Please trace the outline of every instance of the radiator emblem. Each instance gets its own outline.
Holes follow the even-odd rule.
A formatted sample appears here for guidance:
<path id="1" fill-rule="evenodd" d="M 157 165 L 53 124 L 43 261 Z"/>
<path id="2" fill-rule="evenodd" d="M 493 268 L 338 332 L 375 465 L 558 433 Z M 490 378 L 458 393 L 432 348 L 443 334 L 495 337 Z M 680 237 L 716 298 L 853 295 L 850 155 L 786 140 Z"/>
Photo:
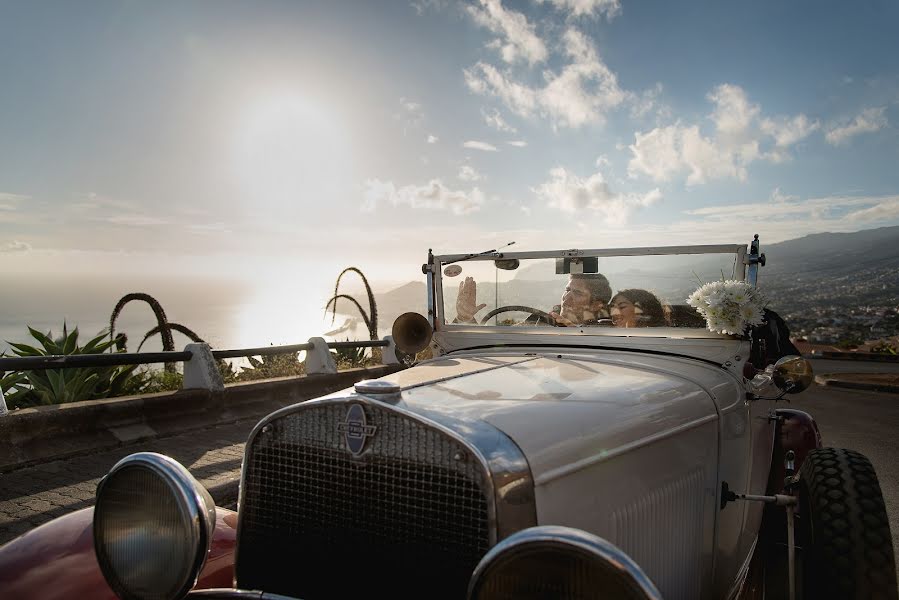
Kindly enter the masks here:
<path id="1" fill-rule="evenodd" d="M 361 405 L 357 404 L 352 404 L 349 408 L 344 422 L 339 423 L 337 429 L 339 433 L 343 433 L 346 441 L 347 449 L 355 456 L 359 456 L 362 452 L 369 437 L 373 436 L 377 430 L 376 426 L 367 424 L 365 413 Z"/>

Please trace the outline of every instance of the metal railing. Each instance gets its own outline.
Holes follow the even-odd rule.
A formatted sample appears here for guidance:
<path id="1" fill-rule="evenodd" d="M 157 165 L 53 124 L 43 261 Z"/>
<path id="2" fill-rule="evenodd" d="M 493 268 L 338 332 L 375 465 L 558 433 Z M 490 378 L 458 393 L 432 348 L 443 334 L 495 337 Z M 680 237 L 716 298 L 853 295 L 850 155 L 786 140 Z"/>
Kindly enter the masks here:
<path id="1" fill-rule="evenodd" d="M 194 354 L 189 351 L 163 351 L 142 353 L 117 353 L 37 356 L 31 357 L 0 357 L 0 371 L 41 370 L 86 367 L 100 367 L 178 362 L 189 362 Z M 314 344 L 310 342 L 299 344 L 242 349 L 220 350 L 211 350 L 212 356 L 216 359 L 269 355 L 281 355 L 313 350 Z M 390 340 L 371 340 L 326 342 L 328 349 L 390 347 Z"/>
<path id="2" fill-rule="evenodd" d="M 322 338 L 312 338 L 306 343 L 287 345 L 225 350 L 213 350 L 205 343 L 188 344 L 184 351 L 171 351 L 136 353 L 117 352 L 113 353 L 57 355 L 22 357 L 0 357 L 0 376 L 7 372 L 119 366 L 184 362 L 184 387 L 214 390 L 225 388 L 221 374 L 215 365 L 217 360 L 253 356 L 296 354 L 306 350 L 305 374 L 336 373 L 338 368 L 329 351 L 347 348 L 384 348 L 381 357 L 381 365 L 399 364 L 392 336 L 380 340 L 341 341 L 327 342 Z M 0 417 L 9 413 L 2 388 L 0 390 Z"/>

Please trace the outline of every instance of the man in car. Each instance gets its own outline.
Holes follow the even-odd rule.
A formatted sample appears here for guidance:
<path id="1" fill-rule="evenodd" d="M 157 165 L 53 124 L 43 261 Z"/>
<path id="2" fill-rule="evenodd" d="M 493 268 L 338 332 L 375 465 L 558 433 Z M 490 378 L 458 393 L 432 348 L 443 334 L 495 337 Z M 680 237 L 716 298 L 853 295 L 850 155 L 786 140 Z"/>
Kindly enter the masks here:
<path id="1" fill-rule="evenodd" d="M 561 303 L 553 307 L 549 314 L 554 320 L 556 326 L 600 325 L 600 319 L 609 319 L 608 303 L 612 294 L 610 285 L 606 277 L 597 273 L 571 273 L 561 298 Z M 457 316 L 453 323 L 476 323 L 475 314 L 484 308 L 486 304 L 477 304 L 477 284 L 472 277 L 467 277 L 460 285 L 456 306 Z M 533 315 L 525 323 L 534 323 Z"/>

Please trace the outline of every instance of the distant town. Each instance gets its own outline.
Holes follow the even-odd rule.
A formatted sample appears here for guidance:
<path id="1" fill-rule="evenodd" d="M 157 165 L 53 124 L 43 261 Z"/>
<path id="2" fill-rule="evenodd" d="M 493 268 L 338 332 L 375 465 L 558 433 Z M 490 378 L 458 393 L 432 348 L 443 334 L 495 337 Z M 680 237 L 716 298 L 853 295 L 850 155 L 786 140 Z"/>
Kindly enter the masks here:
<path id="1" fill-rule="evenodd" d="M 789 283 L 779 280 L 766 282 L 766 290 L 772 301 L 772 306 L 786 321 L 794 339 L 804 340 L 811 344 L 833 346 L 842 350 L 871 350 L 877 348 L 899 350 L 899 270 L 870 267 L 839 276 L 806 277 L 798 276 Z"/>

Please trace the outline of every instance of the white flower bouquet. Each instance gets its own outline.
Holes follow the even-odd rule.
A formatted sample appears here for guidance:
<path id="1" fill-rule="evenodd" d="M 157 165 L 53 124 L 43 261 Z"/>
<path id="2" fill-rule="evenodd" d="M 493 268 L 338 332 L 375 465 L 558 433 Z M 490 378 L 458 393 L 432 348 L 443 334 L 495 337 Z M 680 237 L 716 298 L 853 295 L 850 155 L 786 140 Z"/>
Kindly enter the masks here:
<path id="1" fill-rule="evenodd" d="M 757 288 L 743 281 L 731 280 L 723 280 L 703 284 L 687 298 L 687 303 L 698 311 L 706 320 L 708 330 L 720 333 L 742 335 L 749 326 L 759 325 L 763 322 L 764 311 L 769 301 Z"/>

